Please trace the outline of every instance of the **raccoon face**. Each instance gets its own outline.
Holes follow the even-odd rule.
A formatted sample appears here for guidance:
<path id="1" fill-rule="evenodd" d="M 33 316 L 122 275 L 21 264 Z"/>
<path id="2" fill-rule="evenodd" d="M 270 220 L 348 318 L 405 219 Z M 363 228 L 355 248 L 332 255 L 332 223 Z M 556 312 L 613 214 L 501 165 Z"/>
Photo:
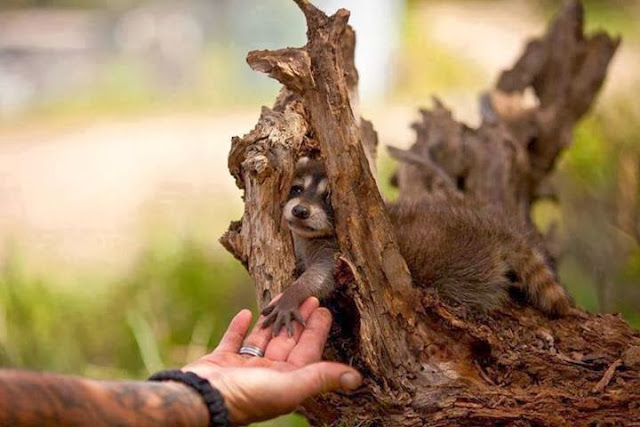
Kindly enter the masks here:
<path id="1" fill-rule="evenodd" d="M 318 160 L 313 160 L 307 157 L 303 157 L 298 161 L 293 182 L 283 214 L 290 230 L 297 235 L 304 238 L 310 238 L 327 237 L 333 235 L 333 212 L 330 201 L 328 182 L 322 162 Z"/>

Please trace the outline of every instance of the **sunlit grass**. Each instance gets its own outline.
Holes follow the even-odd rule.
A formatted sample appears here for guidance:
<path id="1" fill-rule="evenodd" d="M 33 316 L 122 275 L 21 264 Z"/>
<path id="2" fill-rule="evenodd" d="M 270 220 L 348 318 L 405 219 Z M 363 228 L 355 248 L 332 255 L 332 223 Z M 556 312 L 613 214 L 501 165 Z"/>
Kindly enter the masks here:
<path id="1" fill-rule="evenodd" d="M 149 248 L 133 270 L 120 279 L 111 283 L 101 283 L 99 273 L 94 283 L 87 283 L 85 288 L 58 286 L 41 277 L 31 277 L 27 268 L 17 256 L 9 260 L 0 274 L 0 366 L 53 371 L 106 379 L 144 379 L 155 370 L 181 366 L 204 354 L 216 345 L 233 315 L 243 308 L 250 308 L 255 312 L 255 299 L 253 287 L 243 267 L 229 255 L 210 253 L 208 247 L 187 240 L 169 252 L 161 247 Z M 306 426 L 301 417 L 290 416 L 263 425 L 268 426 Z"/>
<path id="2" fill-rule="evenodd" d="M 175 366 L 186 363 L 185 355 L 194 336 L 198 345 L 210 348 L 221 335 L 229 318 L 242 307 L 254 307 L 253 291 L 242 268 L 231 260 L 209 255 L 201 248 L 187 242 L 169 258 L 157 256 L 151 251 L 141 259 L 137 267 L 125 277 L 113 283 L 100 283 L 100 276 L 96 273 L 96 280 L 82 289 L 57 286 L 43 278 L 30 277 L 26 268 L 14 259 L 7 263 L 0 279 L 0 312 L 2 316 L 0 363 L 4 365 L 46 369 L 83 374 L 89 369 L 94 373 L 99 371 L 96 366 L 104 366 L 107 371 L 120 370 L 131 377 L 143 376 L 159 366 Z M 202 327 L 204 321 L 208 322 L 207 328 Z"/>

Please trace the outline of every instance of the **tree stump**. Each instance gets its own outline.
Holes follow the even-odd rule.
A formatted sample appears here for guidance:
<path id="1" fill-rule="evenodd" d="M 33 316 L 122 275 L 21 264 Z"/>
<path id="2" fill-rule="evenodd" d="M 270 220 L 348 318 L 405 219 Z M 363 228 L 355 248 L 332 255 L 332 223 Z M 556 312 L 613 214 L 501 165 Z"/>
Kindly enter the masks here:
<path id="1" fill-rule="evenodd" d="M 336 219 L 336 233 L 341 253 L 337 276 L 340 288 L 328 302 L 337 318 L 324 356 L 356 366 L 366 378 L 363 387 L 353 394 L 331 393 L 307 402 L 301 410 L 313 425 L 378 426 L 469 425 L 631 425 L 640 423 L 640 334 L 617 315 L 592 315 L 577 309 L 568 317 L 553 321 L 532 308 L 514 303 L 490 315 L 472 314 L 443 302 L 432 291 L 415 288 L 398 247 L 371 169 L 378 139 L 371 123 L 357 116 L 357 74 L 353 59 L 356 35 L 347 24 L 350 13 L 342 8 L 330 18 L 306 0 L 295 0 L 307 20 L 307 44 L 300 48 L 249 52 L 248 65 L 280 81 L 284 86 L 273 108 L 264 107 L 256 127 L 244 137 L 233 139 L 228 167 L 244 194 L 245 208 L 242 220 L 233 223 L 220 241 L 246 267 L 255 283 L 260 308 L 295 279 L 295 259 L 291 237 L 281 218 L 296 159 L 301 155 L 318 150 L 325 162 Z M 495 88 L 481 97 L 482 125 L 475 130 L 457 122 L 438 100 L 432 111 L 422 110 L 422 120 L 414 125 L 418 138 L 410 150 L 390 150 L 401 162 L 395 177 L 402 198 L 437 197 L 473 200 L 503 211 L 537 233 L 529 213 L 536 200 L 555 196 L 547 183 L 559 153 L 570 145 L 573 127 L 589 108 L 606 75 L 607 66 L 619 43 L 602 32 L 587 38 L 583 32 L 583 8 L 574 0 L 559 14 L 544 37 L 531 41 L 514 67 L 501 75 Z M 522 102 L 524 90 L 533 90 L 538 102 L 530 107 Z M 550 259 L 555 255 L 546 237 L 538 234 L 540 247 L 548 246 Z"/>

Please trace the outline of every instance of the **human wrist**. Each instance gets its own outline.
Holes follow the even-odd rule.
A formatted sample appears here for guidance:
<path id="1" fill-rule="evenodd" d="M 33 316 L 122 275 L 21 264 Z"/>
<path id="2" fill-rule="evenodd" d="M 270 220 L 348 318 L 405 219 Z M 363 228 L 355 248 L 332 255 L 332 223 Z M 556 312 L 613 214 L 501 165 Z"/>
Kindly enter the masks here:
<path id="1" fill-rule="evenodd" d="M 161 384 L 162 386 L 172 390 L 172 392 L 185 396 L 189 396 L 190 408 L 197 418 L 198 422 L 194 425 L 201 426 L 210 426 L 210 417 L 209 410 L 199 393 L 189 386 L 181 382 L 175 381 L 166 381 Z"/>
<path id="2" fill-rule="evenodd" d="M 200 402 L 198 406 L 200 410 L 205 409 L 208 414 L 206 425 L 214 427 L 227 427 L 231 426 L 231 422 L 229 418 L 229 413 L 223 395 L 215 386 L 210 383 L 208 379 L 202 377 L 191 371 L 171 370 L 156 372 L 149 379 L 149 381 L 164 382 L 168 382 L 172 384 L 176 384 L 188 389 L 191 394 L 198 397 Z"/>
<path id="3" fill-rule="evenodd" d="M 233 398 L 227 386 L 228 381 L 223 380 L 224 375 L 219 372 L 197 364 L 192 364 L 182 368 L 182 372 L 192 372 L 208 381 L 210 385 L 219 391 L 223 398 L 227 409 L 230 421 L 233 426 L 240 425 L 246 425 L 254 421 L 247 415 L 246 411 L 239 408 Z"/>

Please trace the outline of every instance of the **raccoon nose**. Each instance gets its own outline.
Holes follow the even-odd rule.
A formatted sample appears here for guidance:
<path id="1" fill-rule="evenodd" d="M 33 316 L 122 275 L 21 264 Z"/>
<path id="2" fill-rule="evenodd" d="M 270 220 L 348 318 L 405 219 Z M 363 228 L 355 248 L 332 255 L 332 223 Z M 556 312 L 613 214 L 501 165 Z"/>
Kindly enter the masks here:
<path id="1" fill-rule="evenodd" d="M 305 219 L 309 218 L 310 213 L 308 208 L 302 205 L 296 205 L 292 210 L 292 214 L 296 217 L 300 219 Z"/>

